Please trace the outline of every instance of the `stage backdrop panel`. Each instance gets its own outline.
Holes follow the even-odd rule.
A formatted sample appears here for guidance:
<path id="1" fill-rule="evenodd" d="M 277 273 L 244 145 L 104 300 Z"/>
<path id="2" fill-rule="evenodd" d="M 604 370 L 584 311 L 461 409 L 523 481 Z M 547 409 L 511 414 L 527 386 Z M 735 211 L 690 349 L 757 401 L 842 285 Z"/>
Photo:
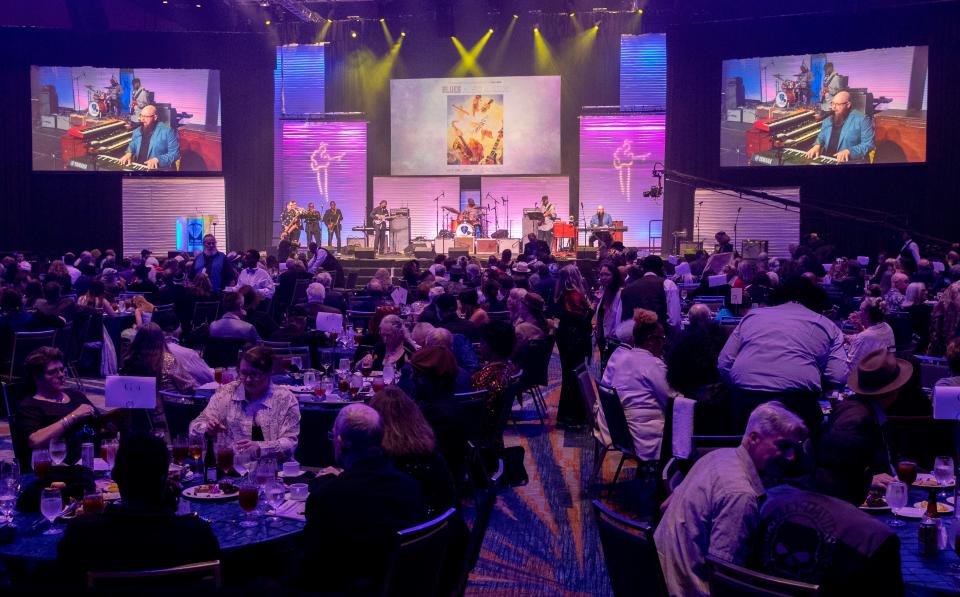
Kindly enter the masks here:
<path id="1" fill-rule="evenodd" d="M 437 236 L 437 204 L 458 209 L 460 201 L 459 177 L 373 177 L 373 198 L 375 206 L 382 200 L 388 200 L 388 208 L 408 207 L 410 211 L 411 221 L 411 238 L 422 237 L 431 241 Z M 443 226 L 444 211 L 440 210 L 440 227 Z M 438 202 L 433 201 L 439 196 Z"/>
<path id="2" fill-rule="evenodd" d="M 666 33 L 649 33 L 640 35 L 622 35 L 620 53 L 620 106 L 644 105 L 666 107 Z"/>
<path id="3" fill-rule="evenodd" d="M 273 216 L 273 244 L 279 243 L 280 214 L 287 201 L 296 201 L 299 207 L 306 209 L 309 202 L 313 202 L 318 210 L 324 211 L 329 201 L 334 199 L 344 215 L 342 236 L 344 243 L 350 228 L 362 223 L 366 209 L 367 176 L 366 171 L 367 123 L 354 121 L 344 122 L 326 122 L 282 121 L 275 156 L 275 192 Z M 305 229 L 301 235 L 301 246 L 305 247 Z"/>
<path id="4" fill-rule="evenodd" d="M 800 208 L 786 207 L 781 204 L 749 196 L 738 197 L 733 191 L 705 189 L 696 189 L 695 194 L 694 222 L 699 221 L 700 237 L 708 253 L 712 253 L 715 243 L 714 234 L 723 229 L 733 240 L 736 223 L 736 249 L 740 251 L 741 241 L 749 239 L 768 241 L 768 253 L 770 257 L 790 257 L 788 245 L 798 243 L 800 236 Z M 764 188 L 756 190 L 800 203 L 800 192 L 798 187 L 783 188 Z M 695 226 L 691 238 L 698 240 Z"/>
<path id="5" fill-rule="evenodd" d="M 283 114 L 323 113 L 325 109 L 325 44 L 279 46 L 276 51 L 277 63 L 274 73 L 275 112 L 277 116 Z"/>
<path id="6" fill-rule="evenodd" d="M 219 177 L 187 178 L 173 177 L 157 178 L 129 177 L 122 180 L 123 254 L 127 256 L 138 254 L 145 248 L 162 255 L 177 248 L 177 217 L 197 214 L 215 216 L 219 224 L 214 228 L 219 248 L 225 252 L 244 247 L 228 247 L 226 234 L 224 179 Z"/>
<path id="7" fill-rule="evenodd" d="M 580 215 L 582 224 L 585 217 L 587 224 L 599 205 L 616 220 L 622 220 L 629 230 L 624 235 L 624 246 L 645 248 L 649 247 L 649 232 L 653 221 L 654 235 L 658 234 L 662 226 L 663 211 L 662 198 L 643 197 L 643 193 L 658 183 L 652 173 L 655 162 L 663 162 L 665 142 L 665 116 L 661 114 L 619 114 L 621 115 L 580 116 L 580 198 L 583 208 Z"/>
<path id="8" fill-rule="evenodd" d="M 522 233 L 522 220 L 523 208 L 540 206 L 541 195 L 548 195 L 557 208 L 557 214 L 562 222 L 567 222 L 569 215 L 569 178 L 565 176 L 552 176 L 548 177 L 481 177 L 481 189 L 484 200 L 481 205 L 492 205 L 493 199 L 489 196 L 507 200 L 508 211 L 501 205 L 497 205 L 501 229 L 507 229 L 506 221 L 509 216 L 510 238 L 520 238 Z M 493 228 L 493 216 L 491 212 L 490 223 Z"/>

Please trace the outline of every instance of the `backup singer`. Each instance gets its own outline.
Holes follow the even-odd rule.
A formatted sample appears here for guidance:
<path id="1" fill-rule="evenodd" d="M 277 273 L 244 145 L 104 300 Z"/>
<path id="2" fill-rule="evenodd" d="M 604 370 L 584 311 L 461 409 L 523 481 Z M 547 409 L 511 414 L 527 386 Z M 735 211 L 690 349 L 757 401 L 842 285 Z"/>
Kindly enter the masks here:
<path id="1" fill-rule="evenodd" d="M 613 225 L 612 216 L 606 213 L 603 206 L 599 205 L 596 213 L 591 217 L 590 226 L 594 230 L 598 227 L 609 227 Z M 592 245 L 596 240 L 608 246 L 612 243 L 612 234 L 608 231 L 593 230 L 587 244 Z"/>
<path id="2" fill-rule="evenodd" d="M 386 247 L 387 217 L 389 213 L 386 199 L 379 202 L 378 207 L 374 208 L 370 215 L 372 222 L 375 237 L 374 246 L 375 253 L 382 254 L 386 252 Z"/>
<path id="3" fill-rule="evenodd" d="M 315 207 L 314 203 L 310 202 L 307 209 L 302 214 L 303 219 L 306 229 L 306 243 L 315 242 L 322 245 L 322 235 L 320 227 L 321 213 Z"/>
<path id="4" fill-rule="evenodd" d="M 323 222 L 327 229 L 328 241 L 328 246 L 333 246 L 333 237 L 336 236 L 336 245 L 338 252 L 341 247 L 341 234 L 343 214 L 337 207 L 335 201 L 330 201 L 329 206 L 323 215 Z"/>
<path id="5" fill-rule="evenodd" d="M 297 207 L 296 201 L 289 201 L 286 207 L 281 214 L 281 240 L 286 240 L 292 244 L 299 245 L 299 240 L 302 227 L 303 210 Z"/>
<path id="6" fill-rule="evenodd" d="M 157 110 L 155 106 L 149 105 L 140 110 L 139 119 L 141 125 L 133 133 L 126 152 L 119 160 L 120 164 L 124 166 L 128 165 L 133 161 L 143 164 L 150 169 L 172 169 L 180 156 L 180 147 L 177 133 L 171 127 L 166 124 L 158 122 Z"/>
<path id="7" fill-rule="evenodd" d="M 834 157 L 840 163 L 865 161 L 875 146 L 875 136 L 871 120 L 858 110 L 853 110 L 849 92 L 841 91 L 833 97 L 831 104 L 832 115 L 824 120 L 815 144 L 805 155 L 809 158 L 816 158 L 822 153 Z"/>
<path id="8" fill-rule="evenodd" d="M 545 242 L 552 250 L 553 246 L 553 230 L 555 221 L 557 218 L 556 207 L 549 199 L 547 195 L 543 195 L 541 199 L 541 204 L 540 208 L 544 219 L 543 223 L 539 226 L 538 239 Z"/>

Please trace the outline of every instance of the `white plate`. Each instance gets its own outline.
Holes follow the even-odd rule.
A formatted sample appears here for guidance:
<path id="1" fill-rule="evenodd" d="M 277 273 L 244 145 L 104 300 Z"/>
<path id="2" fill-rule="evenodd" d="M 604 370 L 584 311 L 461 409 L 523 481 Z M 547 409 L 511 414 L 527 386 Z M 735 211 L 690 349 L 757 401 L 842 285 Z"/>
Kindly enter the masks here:
<path id="1" fill-rule="evenodd" d="M 301 470 L 301 471 L 294 475 L 288 475 L 283 472 L 282 470 L 277 473 L 278 477 L 283 478 L 297 478 L 303 475 L 306 471 Z"/>
<path id="2" fill-rule="evenodd" d="M 859 509 L 866 512 L 876 513 L 880 513 L 889 512 L 891 509 L 889 505 L 871 507 L 871 506 L 860 505 Z"/>
<path id="3" fill-rule="evenodd" d="M 186 498 L 201 501 L 218 501 L 231 499 L 239 496 L 239 490 L 229 493 L 210 493 L 200 490 L 209 487 L 209 484 L 206 484 L 189 487 L 183 490 L 181 495 Z"/>
<path id="4" fill-rule="evenodd" d="M 955 508 L 951 505 L 947 503 L 938 502 L 938 511 L 941 515 L 950 513 L 954 512 Z M 914 507 L 924 511 L 925 513 L 927 506 L 927 500 L 923 500 L 913 504 Z"/>
<path id="5" fill-rule="evenodd" d="M 952 480 L 945 485 L 939 485 L 934 475 L 927 473 L 918 473 L 917 477 L 913 484 L 914 487 L 920 487 L 929 489 L 932 488 L 944 488 L 953 487 L 955 484 L 955 480 Z"/>
<path id="6" fill-rule="evenodd" d="M 902 518 L 914 519 L 921 520 L 925 511 L 918 508 L 910 507 L 906 507 L 894 510 L 893 509 L 894 514 Z"/>
<path id="7" fill-rule="evenodd" d="M 308 496 L 304 496 L 303 498 L 299 498 L 292 495 L 294 494 L 287 492 L 286 496 L 285 496 L 287 500 L 295 501 L 300 502 L 304 502 L 307 500 Z"/>
<path id="8" fill-rule="evenodd" d="M 114 501 L 121 498 L 117 484 L 112 479 L 96 479 L 95 484 L 96 488 L 101 491 L 104 501 Z"/>

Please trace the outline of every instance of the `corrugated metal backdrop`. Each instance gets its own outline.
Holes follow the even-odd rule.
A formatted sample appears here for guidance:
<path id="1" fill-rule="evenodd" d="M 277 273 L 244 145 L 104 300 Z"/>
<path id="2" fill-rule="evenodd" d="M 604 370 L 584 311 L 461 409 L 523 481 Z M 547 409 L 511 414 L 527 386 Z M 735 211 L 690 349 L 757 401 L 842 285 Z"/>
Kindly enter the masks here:
<path id="1" fill-rule="evenodd" d="M 563 222 L 567 222 L 569 214 L 569 178 L 565 176 L 550 176 L 546 177 L 481 177 L 481 190 L 483 197 L 489 193 L 497 198 L 506 197 L 509 201 L 510 238 L 520 238 L 522 234 L 522 218 L 523 208 L 540 206 L 541 195 L 547 195 L 556 206 L 557 214 Z M 501 211 L 501 228 L 508 229 L 503 222 L 505 216 Z"/>
<path id="2" fill-rule="evenodd" d="M 309 44 L 303 45 L 281 46 L 277 48 L 277 65 L 274 78 L 275 106 L 275 115 L 287 114 L 320 113 L 325 112 L 325 44 Z"/>
<path id="3" fill-rule="evenodd" d="M 178 216 L 187 216 L 196 214 L 216 216 L 219 223 L 215 228 L 219 249 L 226 251 L 243 247 L 228 247 L 226 235 L 224 179 L 211 177 L 195 178 L 162 178 L 128 177 L 123 179 L 122 190 L 123 254 L 127 256 L 137 254 L 146 247 L 157 254 L 176 249 L 176 220 Z"/>
<path id="4" fill-rule="evenodd" d="M 650 33 L 639 35 L 622 35 L 620 53 L 620 106 L 644 105 L 666 107 L 666 33 Z"/>
<path id="5" fill-rule="evenodd" d="M 733 192 L 708 189 L 697 189 L 695 193 L 694 228 L 691 232 L 693 240 L 697 240 L 696 222 L 699 215 L 700 238 L 708 252 L 712 252 L 715 243 L 714 236 L 717 231 L 724 230 L 733 240 L 735 221 L 737 225 L 736 250 L 741 251 L 741 241 L 748 239 L 767 240 L 769 257 L 789 257 L 788 245 L 799 242 L 800 232 L 800 213 L 798 208 L 786 208 L 782 205 L 752 197 L 739 197 Z M 775 196 L 799 202 L 800 194 L 798 187 L 756 189 Z M 737 209 L 741 210 L 737 221 Z"/>
<path id="6" fill-rule="evenodd" d="M 459 177 L 373 177 L 373 197 L 375 206 L 382 200 L 388 200 L 388 208 L 408 207 L 411 215 L 411 238 L 423 237 L 432 241 L 437 235 L 437 219 L 435 198 L 440 196 L 438 202 L 440 206 L 448 206 L 458 210 L 459 202 Z M 442 227 L 444 213 L 442 209 L 439 216 Z"/>

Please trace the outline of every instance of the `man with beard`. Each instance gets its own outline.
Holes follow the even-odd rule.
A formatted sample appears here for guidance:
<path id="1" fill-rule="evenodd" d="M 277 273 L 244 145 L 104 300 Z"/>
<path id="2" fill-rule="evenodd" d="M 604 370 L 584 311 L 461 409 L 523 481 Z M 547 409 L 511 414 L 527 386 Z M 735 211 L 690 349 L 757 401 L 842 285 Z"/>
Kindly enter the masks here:
<path id="1" fill-rule="evenodd" d="M 180 156 L 180 147 L 177 132 L 165 123 L 158 123 L 157 107 L 149 105 L 141 109 L 139 116 L 141 126 L 134 131 L 126 152 L 119 161 L 122 166 L 128 165 L 133 161 L 144 165 L 151 169 L 173 169 Z"/>
<path id="2" fill-rule="evenodd" d="M 871 120 L 858 110 L 853 110 L 849 91 L 839 91 L 831 101 L 832 116 L 823 120 L 822 127 L 815 144 L 806 154 L 806 158 L 816 158 L 822 154 L 834 157 L 840 163 L 865 161 L 875 146 L 873 125 Z"/>

